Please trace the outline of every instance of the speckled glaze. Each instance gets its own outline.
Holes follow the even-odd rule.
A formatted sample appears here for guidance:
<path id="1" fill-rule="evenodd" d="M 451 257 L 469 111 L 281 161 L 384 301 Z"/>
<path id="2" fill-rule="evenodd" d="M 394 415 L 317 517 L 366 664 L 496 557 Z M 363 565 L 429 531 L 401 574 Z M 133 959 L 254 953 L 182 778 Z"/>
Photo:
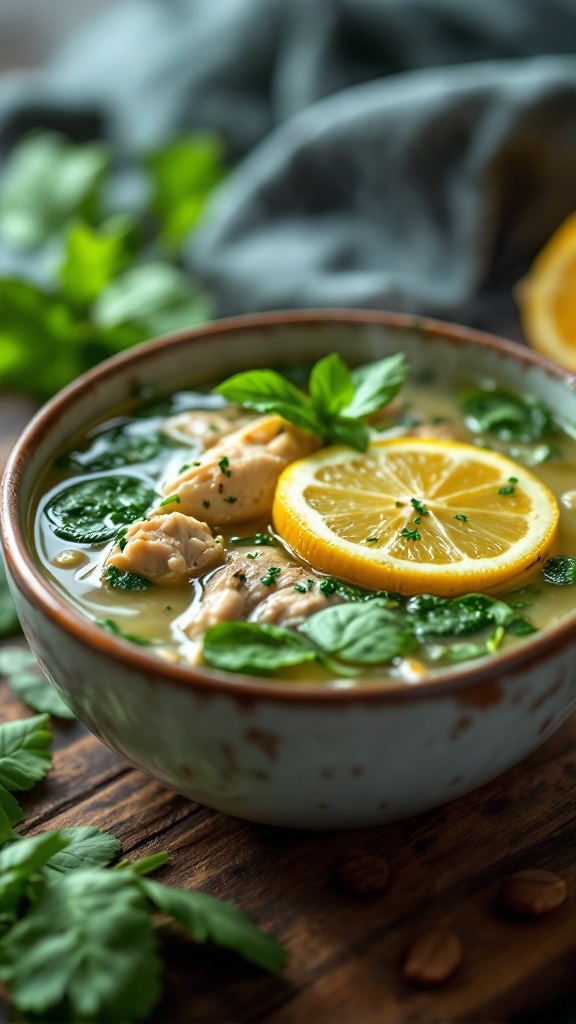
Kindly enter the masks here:
<path id="1" fill-rule="evenodd" d="M 353 828 L 380 824 L 444 803 L 487 782 L 542 743 L 575 708 L 576 613 L 513 650 L 485 662 L 440 675 L 427 684 L 359 685 L 353 691 L 314 686 L 296 689 L 287 684 L 165 664 L 146 651 L 112 636 L 80 616 L 41 576 L 30 550 L 26 522 L 32 491 L 41 471 L 69 435 L 125 398 L 136 386 L 191 383 L 250 367 L 316 359 L 336 349 L 351 361 L 365 362 L 404 349 L 413 369 L 439 368 L 447 381 L 465 368 L 468 377 L 492 377 L 507 385 L 536 394 L 566 418 L 576 419 L 576 379 L 536 355 L 504 341 L 454 326 L 373 312 L 317 312 L 268 314 L 225 321 L 144 345 L 93 370 L 52 400 L 32 421 L 11 457 L 2 485 L 0 523 L 16 603 L 28 640 L 51 681 L 80 719 L 101 739 L 131 763 L 187 797 L 237 816 L 269 824 L 309 828 Z"/>

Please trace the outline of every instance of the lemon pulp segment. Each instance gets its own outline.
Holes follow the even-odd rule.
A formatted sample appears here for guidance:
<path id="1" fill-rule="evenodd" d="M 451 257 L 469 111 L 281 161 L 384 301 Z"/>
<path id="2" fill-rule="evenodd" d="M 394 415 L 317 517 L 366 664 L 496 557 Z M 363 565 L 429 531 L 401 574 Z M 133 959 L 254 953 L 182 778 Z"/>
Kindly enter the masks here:
<path id="1" fill-rule="evenodd" d="M 324 449 L 289 466 L 279 479 L 272 515 L 275 529 L 292 550 L 316 569 L 368 588 L 393 590 L 404 594 L 429 593 L 451 596 L 497 585 L 527 570 L 547 554 L 556 537 L 560 512 L 553 494 L 536 477 L 501 454 L 462 443 L 410 438 L 373 443 L 365 454 L 341 447 Z"/>
<path id="2" fill-rule="evenodd" d="M 518 297 L 523 328 L 530 345 L 569 369 L 576 370 L 576 212 L 563 222 L 536 258 L 528 274 L 518 287 Z"/>

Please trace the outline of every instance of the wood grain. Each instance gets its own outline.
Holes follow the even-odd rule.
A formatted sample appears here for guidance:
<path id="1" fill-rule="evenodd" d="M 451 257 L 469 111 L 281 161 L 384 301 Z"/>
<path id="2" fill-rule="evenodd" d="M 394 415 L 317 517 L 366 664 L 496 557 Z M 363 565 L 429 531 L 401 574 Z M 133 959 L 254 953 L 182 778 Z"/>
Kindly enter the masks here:
<path id="1" fill-rule="evenodd" d="M 169 791 L 128 766 L 78 723 L 54 723 L 54 771 L 24 800 L 27 833 L 67 825 L 93 824 L 118 835 L 128 856 L 170 848 L 174 859 L 157 876 L 170 883 L 198 888 L 237 901 L 288 947 L 292 958 L 283 978 L 271 978 L 229 954 L 198 948 L 170 928 L 162 928 L 162 945 L 166 963 L 164 996 L 150 1019 L 156 1024 L 241 1024 L 248 1021 L 281 1024 L 428 1024 L 525 1021 L 549 1002 L 574 996 L 575 908 L 576 866 L 575 859 L 576 715 L 533 755 L 489 785 L 440 809 L 382 828 L 346 833 L 309 833 L 253 825 L 197 805 Z M 452 979 L 436 991 L 417 990 L 402 979 L 401 964 L 406 948 L 416 935 L 435 926 L 448 926 L 459 934 L 465 951 L 462 966 Z M 497 897 L 502 880 L 511 872 L 529 867 L 546 867 L 562 875 L 569 885 L 569 899 L 562 908 L 540 920 L 518 922 L 502 914 Z M 392 877 L 387 891 L 367 900 L 345 893 L 335 880 L 336 865 L 359 851 L 386 858 Z M 0 716 L 3 721 L 29 713 L 4 683 L 0 683 Z M 9 433 L 5 402 L 0 405 L 0 436 L 5 440 Z M 14 433 L 18 401 L 10 402 L 10 431 Z M 31 412 L 20 405 L 20 421 Z"/>

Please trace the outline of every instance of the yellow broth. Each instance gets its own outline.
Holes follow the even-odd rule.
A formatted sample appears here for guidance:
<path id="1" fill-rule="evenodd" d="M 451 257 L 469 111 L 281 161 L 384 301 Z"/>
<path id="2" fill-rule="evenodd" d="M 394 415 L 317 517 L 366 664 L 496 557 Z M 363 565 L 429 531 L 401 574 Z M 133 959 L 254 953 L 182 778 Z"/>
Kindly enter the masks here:
<path id="1" fill-rule="evenodd" d="M 82 614 L 95 621 L 110 620 L 121 630 L 149 645 L 147 649 L 171 661 L 185 663 L 198 659 L 198 645 L 188 641 L 184 629 L 200 604 L 205 578 L 195 579 L 180 585 L 153 585 L 142 591 L 116 590 L 101 583 L 102 566 L 115 541 L 111 540 L 92 546 L 61 539 L 53 532 L 45 514 L 46 504 L 63 486 L 109 472 L 147 477 L 161 497 L 161 484 L 177 474 L 180 467 L 202 454 L 202 444 L 173 444 L 145 461 L 93 473 L 79 463 L 98 448 L 97 439 L 110 429 L 127 427 L 136 437 L 147 438 L 160 430 L 164 416 L 188 409 L 220 409 L 223 403 L 213 395 L 196 392 L 179 392 L 170 398 L 167 409 L 142 406 L 123 407 L 75 438 L 46 471 L 38 487 L 31 526 L 36 556 L 44 573 L 63 597 Z M 551 489 L 560 506 L 559 554 L 576 557 L 576 442 L 567 423 L 559 426 L 547 440 L 553 456 L 533 466 L 530 461 L 542 454 L 542 442 L 522 443 L 500 440 L 492 434 L 469 431 L 457 398 L 427 383 L 406 385 L 377 428 L 404 427 L 416 420 L 431 424 L 433 432 L 448 425 L 462 441 L 491 447 L 524 464 Z M 576 587 L 547 584 L 539 568 L 513 587 L 501 588 L 497 596 L 519 610 L 539 630 L 551 625 L 574 610 Z M 358 678 L 403 678 L 414 683 L 450 666 L 439 666 L 420 648 L 413 657 L 371 669 L 362 668 Z M 334 686 L 354 686 L 354 677 L 337 678 L 325 668 L 309 663 L 276 673 L 295 682 L 325 680 Z M 221 535 L 229 552 L 233 535 L 245 536 L 273 531 L 269 520 L 245 521 L 225 530 L 213 529 L 213 535 Z M 500 650 L 524 642 L 526 638 L 507 635 Z M 66 463 L 70 452 L 80 453 L 75 464 Z M 416 660 L 415 673 L 408 662 Z M 478 638 L 458 637 L 459 642 Z"/>

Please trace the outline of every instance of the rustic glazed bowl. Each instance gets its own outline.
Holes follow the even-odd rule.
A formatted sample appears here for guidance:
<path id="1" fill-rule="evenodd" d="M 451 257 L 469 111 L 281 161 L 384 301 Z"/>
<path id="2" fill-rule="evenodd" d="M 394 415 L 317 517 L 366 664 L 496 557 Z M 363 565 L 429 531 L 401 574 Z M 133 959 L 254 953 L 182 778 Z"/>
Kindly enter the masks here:
<path id="1" fill-rule="evenodd" d="M 508 342 L 457 327 L 376 312 L 320 312 L 266 314 L 224 321 L 157 340 L 99 366 L 55 397 L 32 421 L 14 451 L 3 480 L 0 522 L 15 600 L 27 638 L 50 680 L 81 721 L 122 757 L 171 788 L 199 802 L 240 817 L 269 824 L 309 828 L 353 828 L 379 824 L 442 804 L 487 782 L 538 746 L 563 722 L 575 706 L 576 613 L 501 655 L 438 675 L 426 683 L 387 682 L 336 689 L 316 684 L 297 688 L 287 683 L 167 664 L 146 651 L 109 634 L 80 615 L 43 577 L 31 549 L 28 517 L 33 491 L 45 466 L 72 434 L 143 386 L 175 388 L 249 367 L 315 360 L 337 349 L 349 362 L 363 363 L 403 349 L 413 370 L 440 372 L 445 385 L 465 372 L 468 379 L 490 378 L 543 399 L 562 418 L 576 422 L 575 378 L 538 356 Z"/>

